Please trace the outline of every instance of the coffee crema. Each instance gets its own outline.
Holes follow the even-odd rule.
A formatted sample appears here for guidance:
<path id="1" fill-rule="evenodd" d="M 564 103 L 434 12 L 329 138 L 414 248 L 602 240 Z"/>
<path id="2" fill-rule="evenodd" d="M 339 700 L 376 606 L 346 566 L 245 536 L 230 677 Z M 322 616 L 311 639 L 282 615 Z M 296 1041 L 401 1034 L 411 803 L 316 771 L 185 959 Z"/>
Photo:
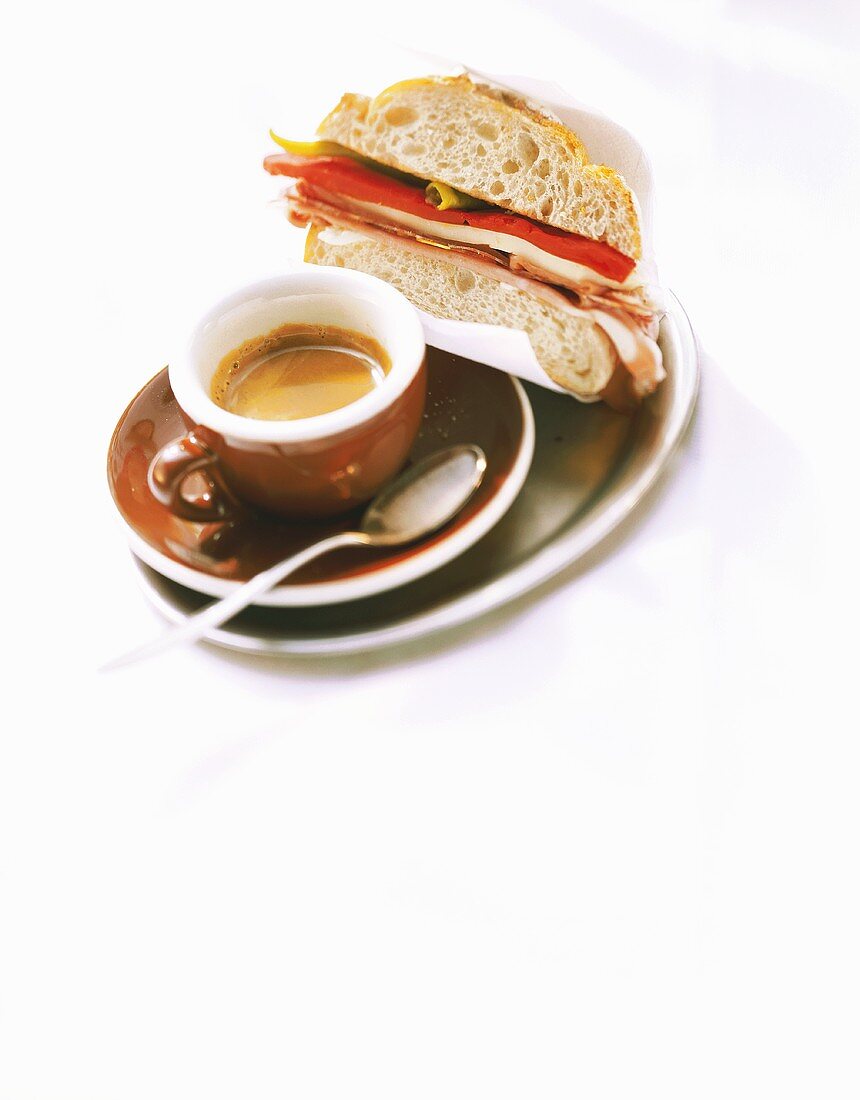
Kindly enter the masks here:
<path id="1" fill-rule="evenodd" d="M 361 333 L 335 326 L 287 323 L 264 335 L 248 340 L 221 359 L 212 379 L 210 393 L 213 401 L 223 409 L 244 417 L 265 420 L 290 420 L 308 418 L 334 411 L 356 401 L 381 385 L 390 369 L 390 359 L 382 346 L 374 339 Z"/>

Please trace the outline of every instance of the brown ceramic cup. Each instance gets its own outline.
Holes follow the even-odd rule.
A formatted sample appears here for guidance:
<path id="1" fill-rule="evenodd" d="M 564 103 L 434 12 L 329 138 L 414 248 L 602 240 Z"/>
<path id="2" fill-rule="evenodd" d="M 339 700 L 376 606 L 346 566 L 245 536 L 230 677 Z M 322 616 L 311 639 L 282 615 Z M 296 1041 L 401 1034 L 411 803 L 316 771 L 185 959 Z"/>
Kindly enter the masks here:
<path id="1" fill-rule="evenodd" d="M 425 394 L 425 343 L 419 316 L 404 296 L 382 280 L 351 270 L 303 265 L 300 269 L 244 288 L 221 301 L 198 323 L 184 353 L 170 362 L 168 379 L 189 431 L 160 450 L 150 464 L 148 479 L 153 494 L 179 517 L 204 523 L 225 517 L 242 502 L 288 518 L 333 516 L 368 500 L 401 469 L 420 426 Z M 239 416 L 218 406 L 209 395 L 212 375 L 224 356 L 247 340 L 266 334 L 284 323 L 308 323 L 339 326 L 371 336 L 385 348 L 392 365 L 382 384 L 353 403 L 325 414 L 291 421 L 261 420 Z"/>

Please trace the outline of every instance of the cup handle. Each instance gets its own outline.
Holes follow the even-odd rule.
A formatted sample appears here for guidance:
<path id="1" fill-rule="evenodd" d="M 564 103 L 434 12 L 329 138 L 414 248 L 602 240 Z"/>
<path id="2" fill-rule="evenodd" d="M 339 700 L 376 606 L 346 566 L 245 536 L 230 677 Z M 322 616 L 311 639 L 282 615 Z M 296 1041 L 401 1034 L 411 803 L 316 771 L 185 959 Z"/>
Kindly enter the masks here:
<path id="1" fill-rule="evenodd" d="M 218 468 L 218 455 L 198 436 L 199 429 L 195 428 L 165 445 L 156 453 L 149 466 L 147 478 L 149 488 L 155 498 L 178 517 L 196 522 L 212 522 L 225 518 L 237 502 L 225 484 Z M 208 492 L 195 499 L 186 498 L 181 492 L 186 477 L 196 472 L 203 473 L 208 483 Z"/>

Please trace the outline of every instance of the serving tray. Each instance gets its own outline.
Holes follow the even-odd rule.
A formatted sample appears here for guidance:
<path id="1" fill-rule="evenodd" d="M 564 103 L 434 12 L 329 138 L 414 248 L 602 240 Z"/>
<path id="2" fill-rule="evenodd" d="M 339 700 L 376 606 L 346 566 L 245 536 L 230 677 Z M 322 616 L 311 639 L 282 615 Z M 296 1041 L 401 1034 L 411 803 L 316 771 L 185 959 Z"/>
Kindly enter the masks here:
<path id="1" fill-rule="evenodd" d="M 678 298 L 667 292 L 667 312 L 661 323 L 659 340 L 668 377 L 631 418 L 600 404 L 587 405 L 530 384 L 526 387 L 535 415 L 536 445 L 530 472 L 514 505 L 493 530 L 459 558 L 435 572 L 398 589 L 375 596 L 331 605 L 290 608 L 252 607 L 206 637 L 209 642 L 232 649 L 263 654 L 348 654 L 404 643 L 473 620 L 527 592 L 582 558 L 633 512 L 669 462 L 691 418 L 698 390 L 699 370 L 694 335 Z M 147 597 L 166 618 L 177 623 L 210 599 L 169 580 L 139 561 L 140 579 Z"/>

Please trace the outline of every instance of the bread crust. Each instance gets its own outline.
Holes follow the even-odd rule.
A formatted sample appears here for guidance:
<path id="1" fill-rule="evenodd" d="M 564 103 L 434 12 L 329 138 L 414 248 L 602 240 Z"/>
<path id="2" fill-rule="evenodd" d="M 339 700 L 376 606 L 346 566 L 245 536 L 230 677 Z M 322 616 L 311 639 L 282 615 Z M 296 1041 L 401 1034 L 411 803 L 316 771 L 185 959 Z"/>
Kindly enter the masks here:
<path id="1" fill-rule="evenodd" d="M 588 318 L 570 314 L 490 276 L 463 270 L 442 258 L 419 256 L 400 246 L 394 237 L 389 244 L 353 233 L 344 244 L 333 244 L 321 239 L 318 226 L 309 226 L 304 258 L 307 262 L 329 266 L 340 266 L 361 270 L 381 278 L 395 286 L 421 310 L 437 317 L 520 328 L 525 331 L 541 366 L 552 380 L 575 396 L 585 400 L 599 398 L 611 380 L 618 362 L 614 347 L 602 329 Z"/>
<path id="2" fill-rule="evenodd" d="M 361 154 L 424 179 L 438 179 L 484 201 L 565 230 L 606 242 L 636 260 L 641 258 L 641 235 L 635 199 L 623 178 L 611 168 L 590 162 L 585 146 L 573 131 L 513 94 L 460 76 L 432 77 L 398 83 L 372 98 L 347 92 L 318 128 L 320 138 L 340 143 Z"/>

